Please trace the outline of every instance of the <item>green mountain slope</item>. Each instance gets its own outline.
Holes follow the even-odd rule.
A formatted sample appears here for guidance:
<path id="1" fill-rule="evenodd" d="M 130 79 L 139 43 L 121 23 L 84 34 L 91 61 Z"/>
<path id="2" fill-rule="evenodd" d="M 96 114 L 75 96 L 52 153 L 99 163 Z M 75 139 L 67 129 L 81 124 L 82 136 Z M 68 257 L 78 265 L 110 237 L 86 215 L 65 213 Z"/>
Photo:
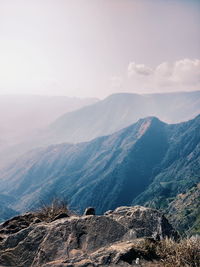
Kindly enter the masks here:
<path id="1" fill-rule="evenodd" d="M 199 183 L 200 171 L 200 116 L 198 116 L 193 120 L 189 121 L 185 123 L 181 123 L 176 125 L 169 125 L 168 128 L 169 143 L 170 145 L 168 150 L 163 159 L 161 165 L 156 167 L 159 168 L 159 171 L 148 188 L 139 196 L 134 200 L 134 202 L 146 204 L 154 202 L 158 208 L 164 208 L 169 200 L 177 195 L 177 194 L 185 192 L 195 184 Z"/>
<path id="2" fill-rule="evenodd" d="M 0 172 L 0 192 L 17 199 L 8 206 L 19 211 L 25 211 L 39 205 L 41 200 L 47 201 L 56 196 L 68 198 L 70 205 L 82 211 L 88 206 L 94 206 L 99 214 L 109 209 L 113 209 L 118 206 L 136 204 L 154 205 L 160 208 L 166 208 L 176 195 L 188 190 L 194 186 L 199 182 L 200 175 L 199 171 L 200 125 L 200 115 L 188 122 L 172 125 L 164 123 L 153 117 L 142 119 L 136 123 L 118 132 L 108 136 L 101 137 L 88 142 L 76 144 L 62 144 L 34 150 L 18 160 L 8 168 Z"/>
<path id="3" fill-rule="evenodd" d="M 187 234 L 200 234 L 200 182 L 197 186 L 193 187 L 188 191 L 184 193 L 180 194 L 178 194 L 176 198 L 172 201 L 166 211 L 168 218 L 173 225 L 181 232 L 183 232 L 183 231 Z"/>
<path id="4" fill-rule="evenodd" d="M 147 177 L 150 177 L 153 168 L 161 159 L 167 147 L 167 142 L 164 130 L 165 124 L 154 118 L 148 118 L 139 121 L 135 124 L 110 136 L 101 137 L 87 143 L 82 143 L 75 145 L 66 144 L 51 146 L 45 149 L 40 149 L 30 153 L 2 172 L 1 177 L 1 191 L 18 198 L 20 195 L 20 200 L 16 207 L 25 209 L 35 204 L 36 199 L 46 199 L 53 195 L 59 194 L 67 196 L 71 200 L 71 204 L 83 208 L 91 204 L 96 206 L 99 212 L 122 204 L 131 203 L 133 196 L 143 191 L 148 182 Z M 150 157 L 152 149 L 158 151 L 154 157 Z M 162 140 L 163 146 L 159 146 L 158 140 Z M 126 193 L 131 189 L 131 194 Z M 154 141 L 150 138 L 154 135 Z"/>

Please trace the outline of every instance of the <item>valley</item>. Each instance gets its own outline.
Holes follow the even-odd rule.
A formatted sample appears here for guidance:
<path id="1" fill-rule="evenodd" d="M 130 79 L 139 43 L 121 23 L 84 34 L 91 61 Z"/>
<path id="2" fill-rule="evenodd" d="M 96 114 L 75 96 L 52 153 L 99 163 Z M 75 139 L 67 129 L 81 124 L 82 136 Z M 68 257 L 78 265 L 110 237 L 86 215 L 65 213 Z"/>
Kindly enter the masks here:
<path id="1" fill-rule="evenodd" d="M 200 115 L 194 119 L 186 122 L 175 124 L 167 124 L 154 117 L 148 117 L 140 120 L 136 123 L 113 134 L 97 138 L 89 142 L 74 144 L 59 144 L 33 150 L 14 162 L 7 168 L 1 170 L 0 191 L 2 197 L 13 197 L 8 206 L 21 213 L 35 208 L 45 201 L 51 201 L 53 197 L 67 198 L 70 207 L 81 212 L 88 206 L 94 206 L 99 214 L 122 205 L 144 205 L 165 210 L 176 196 L 191 189 L 199 182 L 200 175 L 199 171 L 200 125 Z"/>

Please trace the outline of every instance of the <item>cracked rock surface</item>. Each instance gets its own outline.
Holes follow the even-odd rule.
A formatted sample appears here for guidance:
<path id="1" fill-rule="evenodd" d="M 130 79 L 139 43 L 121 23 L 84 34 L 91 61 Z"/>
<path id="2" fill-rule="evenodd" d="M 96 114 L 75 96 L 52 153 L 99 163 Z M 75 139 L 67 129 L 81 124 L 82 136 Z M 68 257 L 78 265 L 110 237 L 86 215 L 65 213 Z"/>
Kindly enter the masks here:
<path id="1" fill-rule="evenodd" d="M 177 234 L 167 220 L 159 211 L 139 206 L 134 207 L 120 207 L 103 215 L 97 216 L 91 215 L 75 216 L 60 218 L 49 223 L 40 221 L 35 217 L 34 213 L 30 213 L 12 218 L 11 220 L 7 221 L 0 225 L 0 266 L 35 267 L 54 267 L 52 266 L 63 267 L 110 266 L 135 266 L 136 259 L 139 258 L 145 264 L 149 264 L 140 266 L 156 266 L 156 263 L 152 263 L 152 255 L 148 255 L 147 251 L 144 250 L 141 244 L 147 239 L 154 242 L 167 236 L 176 238 Z"/>

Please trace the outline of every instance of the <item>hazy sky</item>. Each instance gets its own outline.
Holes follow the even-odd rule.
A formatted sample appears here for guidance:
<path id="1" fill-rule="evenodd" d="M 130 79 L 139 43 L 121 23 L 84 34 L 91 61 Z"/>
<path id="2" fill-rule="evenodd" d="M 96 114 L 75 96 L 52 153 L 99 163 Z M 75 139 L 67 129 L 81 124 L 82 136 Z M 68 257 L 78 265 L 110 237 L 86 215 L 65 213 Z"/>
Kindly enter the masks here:
<path id="1" fill-rule="evenodd" d="M 112 93 L 126 91 L 139 93 L 172 91 L 177 90 L 195 90 L 200 89 L 200 0 L 0 0 L 0 94 L 39 94 L 77 96 L 86 97 L 91 96 L 104 97 Z"/>

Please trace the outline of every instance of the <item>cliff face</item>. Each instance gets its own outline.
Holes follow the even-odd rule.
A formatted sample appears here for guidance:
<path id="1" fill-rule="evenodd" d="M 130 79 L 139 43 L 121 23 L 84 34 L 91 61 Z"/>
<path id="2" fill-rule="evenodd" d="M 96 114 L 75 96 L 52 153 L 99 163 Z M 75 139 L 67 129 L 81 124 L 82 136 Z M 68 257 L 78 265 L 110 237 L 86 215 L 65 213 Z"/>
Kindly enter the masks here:
<path id="1" fill-rule="evenodd" d="M 98 216 L 93 215 L 77 216 L 72 216 L 59 219 L 55 219 L 49 223 L 41 221 L 34 213 L 30 213 L 20 216 L 15 217 L 8 221 L 0 225 L 0 266 L 18 267 L 27 266 L 37 267 L 46 266 L 57 266 L 62 267 L 66 266 L 70 267 L 77 266 L 133 266 L 137 258 L 144 262 L 154 259 L 154 255 L 148 255 L 150 254 L 141 247 L 144 242 L 146 237 L 154 242 L 165 237 L 177 237 L 176 233 L 163 215 L 159 211 L 139 206 L 134 207 L 120 207 L 113 211 L 106 212 L 104 215 Z"/>
<path id="2" fill-rule="evenodd" d="M 170 204 L 167 210 L 166 210 L 168 217 L 169 221 L 176 227 L 176 229 L 182 232 L 185 231 L 187 235 L 188 233 L 193 234 L 200 234 L 200 182 L 198 185 L 192 188 L 188 191 L 178 195 L 177 196 Z"/>

